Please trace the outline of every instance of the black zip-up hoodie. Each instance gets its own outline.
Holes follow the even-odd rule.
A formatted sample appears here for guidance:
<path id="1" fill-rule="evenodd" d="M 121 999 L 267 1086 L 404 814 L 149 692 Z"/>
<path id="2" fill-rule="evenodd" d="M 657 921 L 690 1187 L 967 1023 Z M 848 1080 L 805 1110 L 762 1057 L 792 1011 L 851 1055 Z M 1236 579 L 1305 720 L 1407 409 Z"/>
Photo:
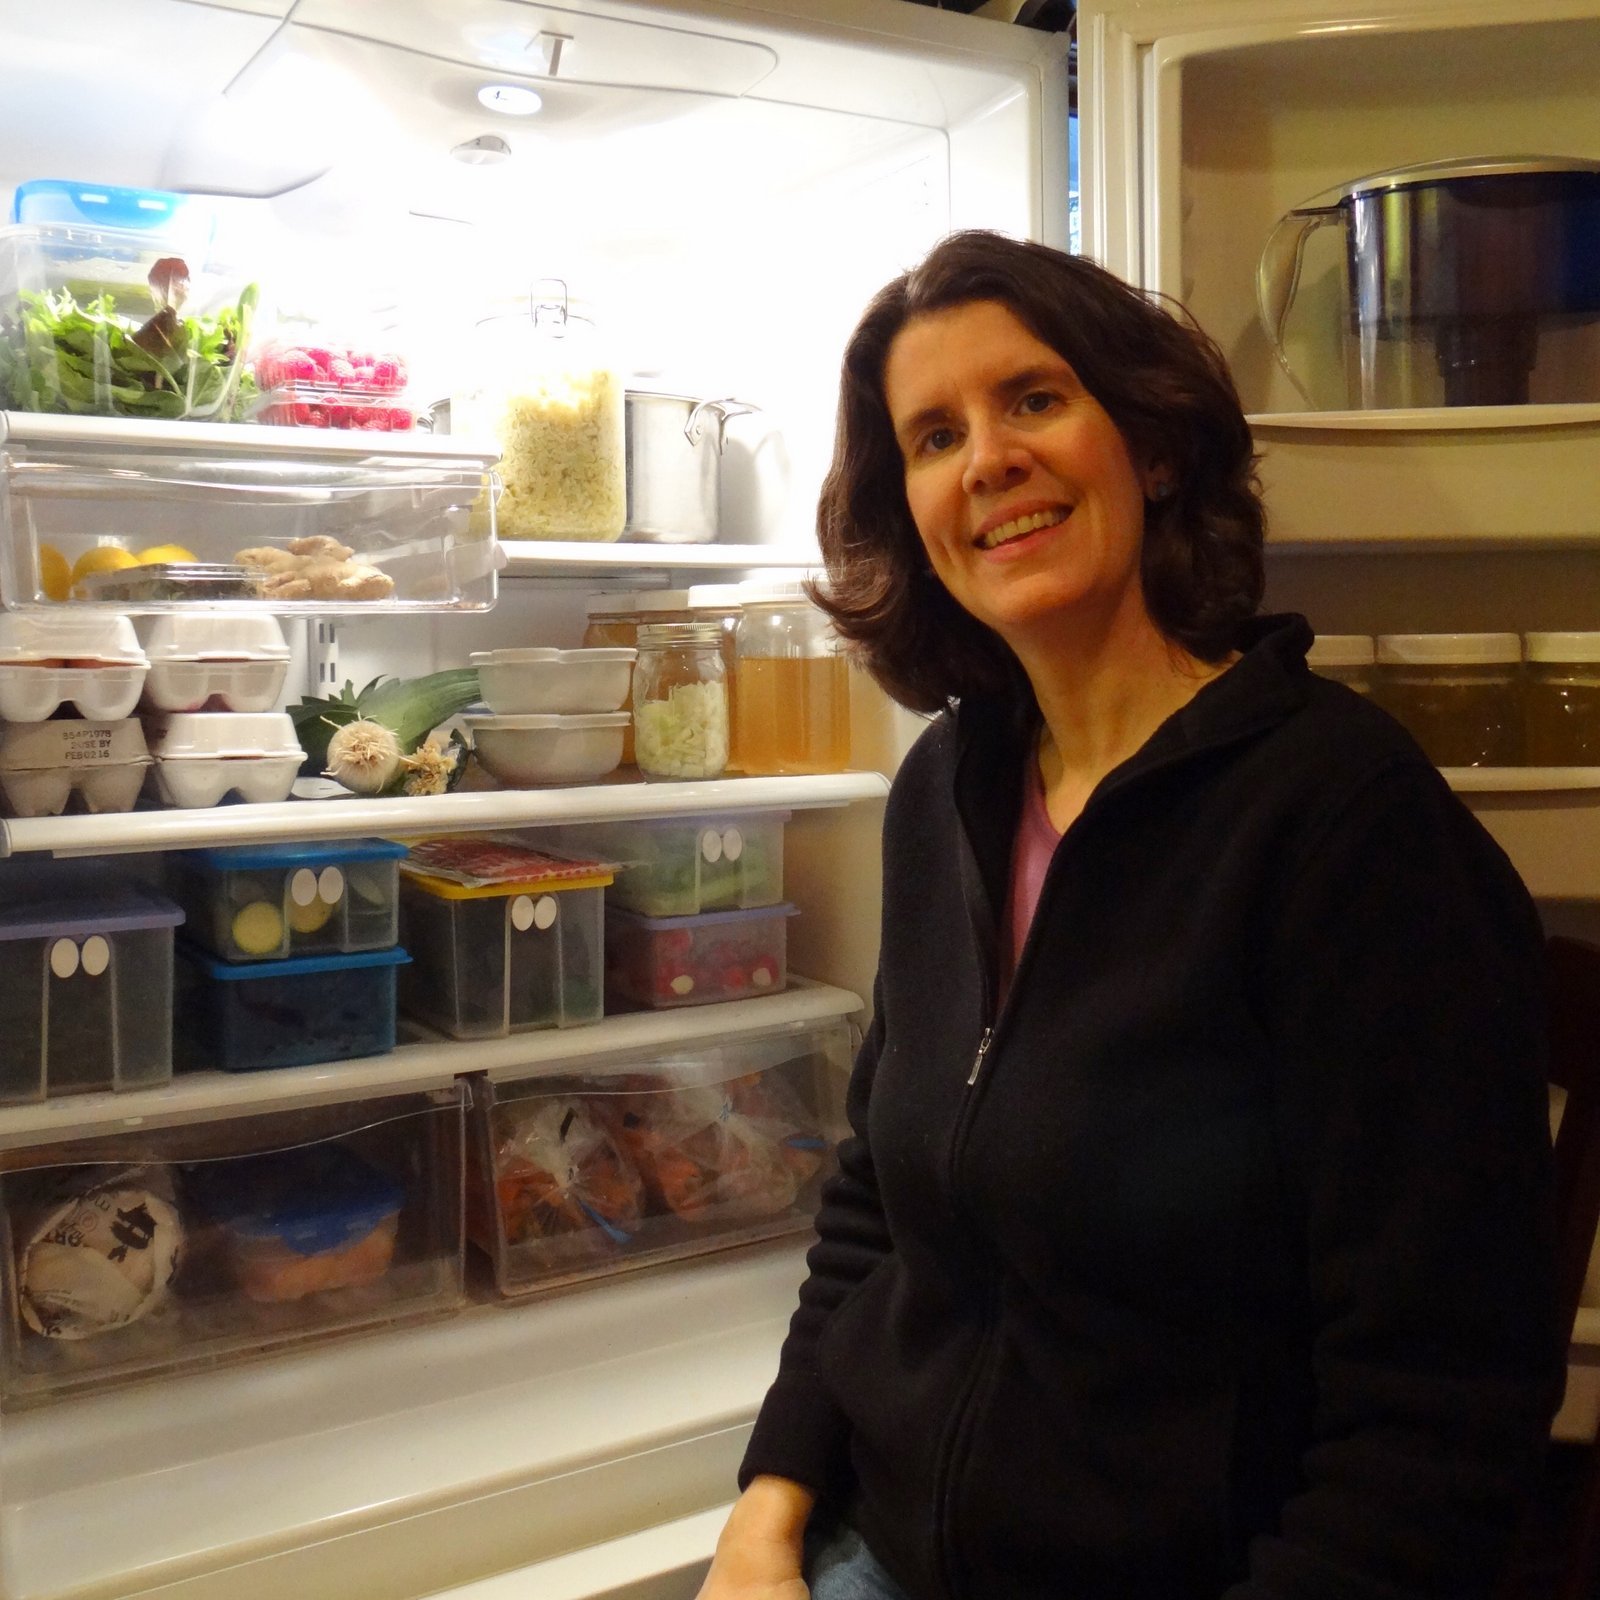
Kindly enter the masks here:
<path id="1" fill-rule="evenodd" d="M 1537 915 L 1511 865 L 1396 724 L 1352 693 L 1307 672 L 1305 622 L 1280 616 L 1249 625 L 1244 654 L 1100 784 L 1056 851 L 1004 1011 L 994 1015 L 996 949 L 1030 732 L 1026 715 L 975 703 L 932 723 L 896 775 L 885 824 L 883 935 L 874 1016 L 850 1086 L 851 1137 L 824 1200 L 799 1306 L 740 1474 L 790 1476 L 835 1501 L 913 1600 L 1464 1600 L 1487 1593 L 1561 1392 L 1565 1338 L 1556 1306 Z"/>

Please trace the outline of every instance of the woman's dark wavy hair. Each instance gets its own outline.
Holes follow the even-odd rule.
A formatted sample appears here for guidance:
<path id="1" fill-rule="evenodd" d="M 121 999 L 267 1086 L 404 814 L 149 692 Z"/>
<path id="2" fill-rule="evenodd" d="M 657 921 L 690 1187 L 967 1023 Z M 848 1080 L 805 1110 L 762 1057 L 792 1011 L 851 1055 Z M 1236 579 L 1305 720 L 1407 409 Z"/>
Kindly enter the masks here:
<path id="1" fill-rule="evenodd" d="M 1019 664 L 1001 638 L 962 609 L 933 574 L 907 505 L 902 457 L 883 392 L 885 366 L 892 341 L 912 318 L 977 301 L 998 301 L 1063 358 L 1116 424 L 1138 468 L 1162 466 L 1173 488 L 1166 500 L 1146 502 L 1141 571 L 1146 606 L 1161 633 L 1204 661 L 1219 661 L 1233 646 L 1239 623 L 1255 613 L 1262 595 L 1265 523 L 1250 432 L 1223 355 L 1180 306 L 1170 310 L 1087 259 L 986 231 L 965 231 L 946 237 L 917 268 L 888 284 L 872 301 L 845 349 L 833 460 L 821 492 L 817 526 L 828 582 L 814 595 L 858 660 L 892 698 L 917 711 L 941 710 L 950 699 L 1023 687 Z"/>

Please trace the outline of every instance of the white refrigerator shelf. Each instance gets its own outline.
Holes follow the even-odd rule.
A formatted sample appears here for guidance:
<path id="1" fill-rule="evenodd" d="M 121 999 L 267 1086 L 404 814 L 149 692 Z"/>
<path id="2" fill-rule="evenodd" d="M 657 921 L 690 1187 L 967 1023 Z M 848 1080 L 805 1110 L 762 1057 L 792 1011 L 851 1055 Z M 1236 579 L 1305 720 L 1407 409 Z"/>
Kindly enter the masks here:
<path id="1" fill-rule="evenodd" d="M 505 1037 L 466 1041 L 450 1040 L 406 1022 L 417 1038 L 384 1055 L 313 1066 L 240 1073 L 216 1071 L 179 1074 L 167 1085 L 143 1090 L 66 1096 L 0 1108 L 0 1151 L 146 1128 L 220 1119 L 255 1112 L 352 1101 L 376 1095 L 441 1087 L 464 1075 L 486 1072 L 498 1077 L 528 1078 L 578 1072 L 588 1063 L 622 1052 L 673 1048 L 860 1014 L 864 1003 L 857 993 L 794 977 L 783 993 L 711 1005 L 613 1015 L 591 1025 L 511 1034 Z"/>
<path id="2" fill-rule="evenodd" d="M 798 810 L 836 807 L 887 796 L 888 780 L 877 772 L 856 772 L 788 777 L 746 777 L 682 783 L 609 783 L 563 788 L 461 792 L 429 797 L 358 797 L 92 815 L 0 820 L 0 857 L 37 853 L 72 856 L 176 850 L 234 844 L 321 840 L 381 835 L 391 837 L 607 820 L 783 809 Z"/>

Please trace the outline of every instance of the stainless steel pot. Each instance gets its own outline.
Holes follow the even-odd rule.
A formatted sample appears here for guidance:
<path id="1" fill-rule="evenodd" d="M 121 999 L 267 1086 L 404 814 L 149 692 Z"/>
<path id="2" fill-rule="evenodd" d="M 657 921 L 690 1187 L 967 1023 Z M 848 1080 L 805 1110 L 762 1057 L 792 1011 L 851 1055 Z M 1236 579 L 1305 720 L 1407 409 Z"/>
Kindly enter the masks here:
<path id="1" fill-rule="evenodd" d="M 703 400 L 677 395 L 629 390 L 625 395 L 627 515 L 623 539 L 659 543 L 707 543 L 718 539 L 720 466 L 726 421 L 731 417 L 756 411 L 758 407 L 731 399 Z"/>

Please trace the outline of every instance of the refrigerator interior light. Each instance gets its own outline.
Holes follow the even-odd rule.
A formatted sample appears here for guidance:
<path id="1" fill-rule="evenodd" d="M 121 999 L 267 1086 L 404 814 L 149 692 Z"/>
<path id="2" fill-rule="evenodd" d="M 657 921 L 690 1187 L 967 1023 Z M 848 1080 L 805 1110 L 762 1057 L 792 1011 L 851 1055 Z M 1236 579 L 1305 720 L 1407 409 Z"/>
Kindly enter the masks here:
<path id="1" fill-rule="evenodd" d="M 535 114 L 541 109 L 543 102 L 537 91 L 522 85 L 503 83 L 484 83 L 477 91 L 477 101 L 486 109 L 506 115 L 522 117 Z"/>

